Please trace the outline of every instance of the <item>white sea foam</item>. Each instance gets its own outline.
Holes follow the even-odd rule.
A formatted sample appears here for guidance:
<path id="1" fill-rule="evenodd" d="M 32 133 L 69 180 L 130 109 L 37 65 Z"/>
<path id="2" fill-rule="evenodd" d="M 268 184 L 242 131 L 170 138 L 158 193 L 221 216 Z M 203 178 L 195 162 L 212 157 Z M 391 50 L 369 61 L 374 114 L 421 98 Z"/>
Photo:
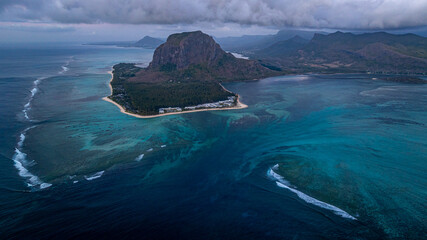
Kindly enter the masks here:
<path id="1" fill-rule="evenodd" d="M 40 184 L 40 189 L 43 189 L 48 188 L 52 186 L 52 184 L 48 183 L 44 183 Z"/>
<path id="2" fill-rule="evenodd" d="M 166 147 L 166 145 L 162 145 L 159 147 L 164 148 Z"/>
<path id="3" fill-rule="evenodd" d="M 101 177 L 103 175 L 104 171 L 101 171 L 97 172 L 93 174 L 88 176 L 84 176 L 86 180 L 90 181 Z"/>
<path id="4" fill-rule="evenodd" d="M 20 140 L 18 141 L 17 146 L 15 149 L 15 153 L 12 158 L 15 167 L 18 171 L 19 176 L 23 177 L 27 182 L 27 186 L 42 189 L 48 188 L 49 187 L 53 184 L 41 182 L 40 178 L 30 172 L 26 167 L 33 165 L 34 165 L 34 161 L 29 161 L 27 158 L 27 154 L 22 151 L 22 147 L 23 147 L 26 136 L 25 134 L 29 129 L 34 128 L 34 126 L 24 130 L 20 135 Z"/>
<path id="5" fill-rule="evenodd" d="M 145 154 L 140 154 L 139 156 L 134 159 L 137 161 L 141 161 L 143 159 L 144 155 Z"/>
<path id="6" fill-rule="evenodd" d="M 24 142 L 26 137 L 24 133 L 24 132 L 20 134 L 20 139 L 17 144 L 18 148 L 22 148 Z"/>
<path id="7" fill-rule="evenodd" d="M 36 79 L 33 83 L 33 87 L 30 91 L 31 94 L 28 101 L 24 106 L 24 108 L 22 111 L 26 120 L 32 121 L 31 120 L 29 116 L 28 113 L 29 112 L 31 108 L 31 104 L 35 95 L 36 95 L 39 89 L 38 87 L 42 80 L 46 78 L 44 77 L 43 77 Z"/>
<path id="8" fill-rule="evenodd" d="M 276 180 L 276 182 L 277 186 L 283 188 L 287 189 L 296 194 L 300 198 L 306 202 L 325 209 L 333 211 L 336 214 L 345 218 L 351 219 L 353 220 L 357 220 L 356 218 L 352 216 L 348 213 L 341 209 L 337 207 L 314 198 L 309 196 L 306 194 L 302 192 L 297 190 L 290 185 L 288 181 L 287 181 L 280 175 L 273 171 L 278 169 L 278 164 L 276 164 L 276 165 L 269 169 L 267 173 L 267 175 L 271 178 Z"/>
<path id="9" fill-rule="evenodd" d="M 69 69 L 66 65 L 60 67 L 63 69 L 57 73 L 59 74 L 63 74 L 66 73 Z"/>
<path id="10" fill-rule="evenodd" d="M 153 151 L 153 148 L 151 148 L 146 151 L 149 152 Z"/>
<path id="11" fill-rule="evenodd" d="M 69 69 L 68 67 L 70 63 L 70 61 L 71 61 L 73 57 L 71 57 L 69 61 L 68 61 L 63 65 L 61 66 L 62 70 L 58 72 L 58 74 L 62 74 L 66 73 Z"/>
<path id="12" fill-rule="evenodd" d="M 276 165 L 274 165 L 270 170 L 269 168 L 268 175 L 269 177 L 274 180 L 277 180 L 287 185 L 288 186 L 290 186 L 290 183 L 286 180 L 285 180 L 283 176 L 280 175 L 273 171 L 276 170 L 277 170 L 279 166 L 277 163 Z"/>

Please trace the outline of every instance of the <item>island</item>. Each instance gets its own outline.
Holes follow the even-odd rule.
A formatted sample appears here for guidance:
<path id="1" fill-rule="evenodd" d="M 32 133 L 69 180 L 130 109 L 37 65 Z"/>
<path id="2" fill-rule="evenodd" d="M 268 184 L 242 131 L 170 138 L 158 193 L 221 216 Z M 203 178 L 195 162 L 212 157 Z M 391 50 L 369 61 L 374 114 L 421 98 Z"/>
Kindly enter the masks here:
<path id="1" fill-rule="evenodd" d="M 154 49 L 156 48 L 163 43 L 164 43 L 164 41 L 160 39 L 151 37 L 150 36 L 146 36 L 141 39 L 135 42 L 136 41 L 121 41 L 101 42 L 97 42 L 82 44 L 85 45 L 106 46 L 129 47 L 133 47 L 149 49 Z"/>
<path id="2" fill-rule="evenodd" d="M 153 55 L 153 59 L 147 68 L 141 68 L 131 63 L 121 63 L 113 66 L 112 77 L 110 83 L 111 95 L 103 99 L 111 102 L 120 108 L 121 112 L 137 117 L 146 118 L 157 117 L 167 115 L 201 111 L 237 109 L 248 107 L 240 102 L 240 96 L 224 88 L 221 83 L 240 81 L 247 81 L 280 75 L 280 72 L 267 68 L 256 61 L 237 58 L 221 49 L 212 37 L 199 31 L 174 34 L 170 35 L 166 42 L 157 47 Z"/>

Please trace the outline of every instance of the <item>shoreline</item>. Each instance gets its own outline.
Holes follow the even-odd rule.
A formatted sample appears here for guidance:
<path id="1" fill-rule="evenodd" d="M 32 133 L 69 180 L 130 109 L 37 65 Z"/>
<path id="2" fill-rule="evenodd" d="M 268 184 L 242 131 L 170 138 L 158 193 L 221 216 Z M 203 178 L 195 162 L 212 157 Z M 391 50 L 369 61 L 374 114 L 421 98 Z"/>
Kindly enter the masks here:
<path id="1" fill-rule="evenodd" d="M 102 98 L 102 100 L 109 102 L 113 104 L 119 108 L 121 113 L 122 113 L 138 118 L 146 118 L 144 119 L 160 117 L 164 116 L 181 114 L 199 112 L 207 111 L 228 110 L 243 109 L 248 107 L 249 106 L 241 102 L 240 101 L 240 96 L 241 95 L 237 94 L 237 102 L 236 106 L 233 107 L 219 108 L 201 109 L 193 110 L 178 112 L 160 114 L 156 115 L 141 115 L 127 112 L 121 105 L 112 100 L 107 96 Z M 108 85 L 110 89 L 110 95 L 112 94 L 113 90 L 112 85 L 111 87 L 111 82 L 113 79 L 113 73 L 114 72 L 110 71 L 107 73 L 111 74 L 111 78 L 109 82 L 108 81 Z M 219 83 L 222 88 L 226 91 L 232 93 L 227 89 L 223 86 L 223 85 Z"/>

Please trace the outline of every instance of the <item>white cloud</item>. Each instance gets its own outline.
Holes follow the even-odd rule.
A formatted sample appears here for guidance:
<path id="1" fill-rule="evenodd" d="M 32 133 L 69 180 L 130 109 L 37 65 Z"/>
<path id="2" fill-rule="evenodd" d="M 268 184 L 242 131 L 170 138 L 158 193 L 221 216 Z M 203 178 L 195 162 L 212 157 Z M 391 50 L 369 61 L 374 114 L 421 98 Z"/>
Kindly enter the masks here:
<path id="1" fill-rule="evenodd" d="M 135 24 L 194 24 L 207 22 L 212 23 L 231 23 L 266 26 L 285 27 L 334 28 L 359 29 L 375 29 L 398 28 L 427 25 L 427 0 L 413 0 L 409 2 L 402 0 L 270 0 L 173 0 L 57 0 L 41 0 L 37 1 L 25 0 L 17 0 L 13 1 L 5 0 L 0 6 L 0 20 L 7 21 L 15 20 L 48 21 L 63 23 L 100 23 Z"/>

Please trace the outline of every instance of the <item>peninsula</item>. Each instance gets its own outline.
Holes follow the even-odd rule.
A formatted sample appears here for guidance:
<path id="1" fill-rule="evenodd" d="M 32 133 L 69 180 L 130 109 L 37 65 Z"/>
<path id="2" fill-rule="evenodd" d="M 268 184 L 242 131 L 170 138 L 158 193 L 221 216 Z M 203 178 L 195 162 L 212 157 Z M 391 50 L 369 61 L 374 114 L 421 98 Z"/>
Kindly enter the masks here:
<path id="1" fill-rule="evenodd" d="M 165 43 L 156 48 L 152 61 L 147 68 L 141 68 L 129 63 L 121 63 L 113 66 L 112 77 L 110 83 L 111 95 L 103 99 L 116 104 L 123 112 L 137 117 L 146 118 L 190 112 L 214 110 L 239 109 L 247 106 L 240 102 L 239 95 L 224 88 L 221 83 L 226 82 L 255 80 L 271 76 L 279 75 L 280 73 L 263 66 L 256 61 L 236 58 L 231 54 L 224 51 L 214 40 L 211 36 L 205 34 L 200 31 L 171 34 Z"/>

